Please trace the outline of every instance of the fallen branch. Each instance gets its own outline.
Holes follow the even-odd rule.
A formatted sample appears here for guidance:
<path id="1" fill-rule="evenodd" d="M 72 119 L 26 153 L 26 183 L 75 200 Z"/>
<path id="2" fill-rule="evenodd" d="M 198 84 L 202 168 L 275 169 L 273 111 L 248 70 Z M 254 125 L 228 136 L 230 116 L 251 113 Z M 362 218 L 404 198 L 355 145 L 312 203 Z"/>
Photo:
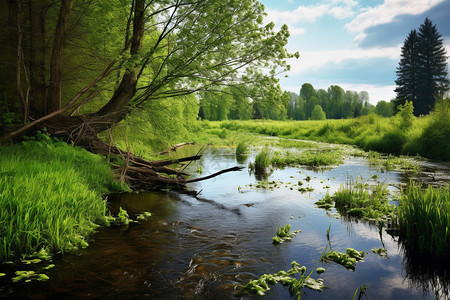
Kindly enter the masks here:
<path id="1" fill-rule="evenodd" d="M 240 171 L 245 168 L 236 166 L 234 167 L 222 170 L 213 174 L 203 177 L 187 180 L 186 179 L 185 183 L 189 183 L 201 181 L 209 179 L 220 175 L 229 172 L 236 171 Z"/>

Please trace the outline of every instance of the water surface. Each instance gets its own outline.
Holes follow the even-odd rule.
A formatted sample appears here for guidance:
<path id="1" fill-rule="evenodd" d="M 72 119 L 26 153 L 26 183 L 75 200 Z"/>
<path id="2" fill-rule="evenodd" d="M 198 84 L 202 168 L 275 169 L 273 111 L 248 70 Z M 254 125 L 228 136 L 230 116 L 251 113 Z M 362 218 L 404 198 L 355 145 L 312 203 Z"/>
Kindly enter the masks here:
<path id="1" fill-rule="evenodd" d="M 433 294 L 407 278 L 403 253 L 394 237 L 379 229 L 375 224 L 346 220 L 337 216 L 334 210 L 328 212 L 315 206 L 314 202 L 324 197 L 327 191 L 331 194 L 351 178 L 361 177 L 370 183 L 381 182 L 392 184 L 390 191 L 396 192 L 399 183 L 409 180 L 407 176 L 399 172 L 389 172 L 370 166 L 364 158 L 349 158 L 342 166 L 325 169 L 314 169 L 291 167 L 273 171 L 266 180 L 277 182 L 271 188 L 257 188 L 258 180 L 246 170 L 228 173 L 212 179 L 189 185 L 190 190 L 202 191 L 197 198 L 172 192 L 160 193 L 132 193 L 110 198 L 112 212 L 122 207 L 132 216 L 145 211 L 153 213 L 151 218 L 138 224 L 131 224 L 127 229 L 107 228 L 99 230 L 90 246 L 76 255 L 67 255 L 53 259 L 56 267 L 45 272 L 50 278 L 49 282 L 5 283 L 6 279 L 0 279 L 0 297 L 16 297 L 40 299 L 51 298 L 77 299 L 84 298 L 123 299 L 204 299 L 261 298 L 254 295 L 239 295 L 239 287 L 264 274 L 290 269 L 293 260 L 307 267 L 307 273 L 321 266 L 327 270 L 320 275 L 313 271 L 313 278 L 323 278 L 326 288 L 322 293 L 305 288 L 303 299 L 352 299 L 356 289 L 366 283 L 368 299 L 434 299 Z M 237 160 L 232 149 L 212 148 L 205 150 L 203 159 L 187 167 L 189 172 L 202 176 L 237 165 L 246 166 L 253 157 Z M 354 272 L 334 263 L 319 262 L 320 257 L 328 243 L 326 233 L 329 226 L 331 247 L 342 252 L 348 247 L 367 252 L 364 263 L 359 261 Z M 290 223 L 293 230 L 301 230 L 292 241 L 274 246 L 271 241 L 278 227 Z M 291 295 L 286 287 L 278 284 L 271 287 L 264 299 L 290 299 Z M 389 258 L 383 258 L 371 252 L 372 248 L 386 247 Z M 297 190 L 299 180 L 313 191 L 301 193 Z M 202 174 L 194 173 L 202 169 Z"/>

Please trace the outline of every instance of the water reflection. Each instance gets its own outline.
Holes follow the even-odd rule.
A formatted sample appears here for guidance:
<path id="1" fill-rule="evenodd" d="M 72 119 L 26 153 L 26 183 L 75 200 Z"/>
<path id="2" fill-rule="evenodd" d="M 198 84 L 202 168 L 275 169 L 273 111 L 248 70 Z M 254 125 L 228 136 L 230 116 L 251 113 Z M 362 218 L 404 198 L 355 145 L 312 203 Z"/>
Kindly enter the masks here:
<path id="1" fill-rule="evenodd" d="M 434 295 L 436 299 L 450 299 L 450 259 L 446 258 L 437 260 L 430 257 L 419 252 L 415 249 L 411 249 L 402 245 L 403 261 L 404 268 L 406 273 L 406 277 L 412 286 L 425 291 L 429 291 Z"/>
<path id="2" fill-rule="evenodd" d="M 259 179 L 245 171 L 228 173 L 204 182 L 198 182 L 188 186 L 193 190 L 202 191 L 198 198 L 174 193 L 132 193 L 109 199 L 111 211 L 118 211 L 119 207 L 126 209 L 132 218 L 139 213 L 149 211 L 153 215 L 147 221 L 131 225 L 125 230 L 106 228 L 99 231 L 92 245 L 76 256 L 68 255 L 54 259 L 55 268 L 47 272 L 51 280 L 46 283 L 18 284 L 4 283 L 0 277 L 0 297 L 13 298 L 53 298 L 76 299 L 85 298 L 126 299 L 229 299 L 237 298 L 261 299 L 255 295 L 239 295 L 239 286 L 266 273 L 275 273 L 281 270 L 288 270 L 294 260 L 307 267 L 309 272 L 323 266 L 327 270 L 320 276 L 328 288 L 321 293 L 306 289 L 304 299 L 352 299 L 356 289 L 365 283 L 368 287 L 367 294 L 369 299 L 431 299 L 431 295 L 423 296 L 422 287 L 431 290 L 440 286 L 441 294 L 448 290 L 448 273 L 428 277 L 419 274 L 433 274 L 434 267 L 424 271 L 419 270 L 415 261 L 398 249 L 398 242 L 383 229 L 381 240 L 379 227 L 365 222 L 356 222 L 336 217 L 334 209 L 329 212 L 318 208 L 313 204 L 328 192 L 332 193 L 351 176 L 369 178 L 376 174 L 379 180 L 398 184 L 401 179 L 399 172 L 383 172 L 370 168 L 364 160 L 358 159 L 329 170 L 316 170 L 289 167 L 267 175 L 267 180 L 283 182 L 273 190 L 250 188 L 257 185 Z M 355 271 L 351 272 L 334 263 L 318 262 L 327 242 L 326 231 L 331 224 L 330 239 L 333 250 L 344 251 L 347 247 L 366 251 L 365 262 L 358 263 Z M 201 161 L 189 165 L 187 172 L 192 173 L 201 165 L 207 175 L 237 164 L 233 149 L 206 149 Z M 290 223 L 293 230 L 302 230 L 292 241 L 276 246 L 271 243 L 277 227 Z M 281 285 L 272 286 L 265 299 L 291 299 L 289 291 Z M 371 248 L 385 247 L 388 251 L 388 260 L 370 252 Z M 311 191 L 303 193 L 289 187 L 301 180 Z M 179 149 L 180 155 L 195 155 L 199 150 Z M 252 157 L 251 153 L 247 159 L 238 161 L 241 166 L 246 166 Z M 412 285 L 408 282 L 428 283 Z"/>

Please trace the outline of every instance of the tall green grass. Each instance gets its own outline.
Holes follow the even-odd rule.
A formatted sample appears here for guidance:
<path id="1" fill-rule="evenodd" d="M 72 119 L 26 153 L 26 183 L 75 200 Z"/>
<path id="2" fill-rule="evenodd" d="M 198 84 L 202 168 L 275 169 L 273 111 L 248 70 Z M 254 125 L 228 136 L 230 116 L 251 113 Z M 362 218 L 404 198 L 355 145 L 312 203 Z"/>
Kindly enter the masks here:
<path id="1" fill-rule="evenodd" d="M 54 252 L 68 252 L 87 245 L 87 240 L 98 225 L 104 223 L 106 210 L 106 203 L 102 195 L 109 192 L 123 190 L 127 187 L 114 178 L 108 163 L 105 159 L 80 148 L 74 147 L 62 142 L 53 140 L 46 135 L 41 135 L 39 140 L 26 141 L 21 144 L 8 145 L 0 147 L 0 261 L 20 257 L 34 252 L 41 248 Z"/>
<path id="2" fill-rule="evenodd" d="M 449 100 L 444 100 L 441 104 L 436 106 L 436 110 L 428 116 L 411 119 L 412 123 L 406 128 L 400 115 L 389 118 L 384 118 L 374 114 L 352 119 L 309 121 L 283 121 L 261 120 L 238 121 L 200 122 L 200 132 L 217 131 L 227 128 L 229 136 L 233 132 L 258 134 L 293 139 L 308 140 L 332 143 L 355 145 L 367 151 L 371 150 L 389 154 L 396 154 L 417 155 L 446 161 L 450 161 L 450 108 Z M 209 135 L 200 135 L 204 140 Z"/>
<path id="3" fill-rule="evenodd" d="M 381 183 L 376 185 L 371 186 L 358 180 L 354 182 L 350 180 L 346 184 L 342 185 L 339 189 L 331 198 L 335 203 L 336 208 L 340 214 L 370 220 L 377 220 L 392 219 L 395 215 L 396 207 L 389 204 L 388 196 L 387 185 Z"/>
<path id="4" fill-rule="evenodd" d="M 407 189 L 402 190 L 399 202 L 399 212 L 398 212 L 401 237 L 406 247 L 419 250 L 421 253 L 435 257 L 442 257 L 450 255 L 450 190 L 448 185 L 440 188 L 429 186 L 423 190 L 418 184 L 411 182 Z"/>

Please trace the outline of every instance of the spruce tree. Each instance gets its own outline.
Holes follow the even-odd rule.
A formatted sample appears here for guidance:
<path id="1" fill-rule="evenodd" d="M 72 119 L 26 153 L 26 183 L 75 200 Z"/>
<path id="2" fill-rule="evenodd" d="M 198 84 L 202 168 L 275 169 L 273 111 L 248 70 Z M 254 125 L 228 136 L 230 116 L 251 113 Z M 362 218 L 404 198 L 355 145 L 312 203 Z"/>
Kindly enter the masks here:
<path id="1" fill-rule="evenodd" d="M 417 71 L 419 61 L 418 56 L 419 45 L 418 44 L 418 38 L 416 30 L 412 30 L 405 40 L 404 44 L 401 49 L 401 59 L 397 68 L 397 79 L 395 82 L 398 87 L 394 90 L 397 94 L 394 103 L 396 109 L 399 105 L 403 105 L 407 100 L 416 103 L 417 101 L 417 93 L 416 89 L 418 84 Z"/>
<path id="2" fill-rule="evenodd" d="M 430 20 L 427 17 L 424 22 L 420 27 L 418 33 L 416 30 L 412 30 L 406 39 L 402 48 L 401 57 L 397 71 L 397 78 L 396 83 L 398 87 L 395 89 L 396 95 L 395 103 L 396 108 L 407 101 L 413 101 L 415 115 L 428 114 L 433 107 L 437 97 L 444 95 L 449 88 L 450 82 L 447 75 L 447 60 L 446 53 L 441 36 Z"/>
<path id="3" fill-rule="evenodd" d="M 426 18 L 424 23 L 420 26 L 418 34 L 419 42 L 419 62 L 418 75 L 420 79 L 418 83 L 418 95 L 415 105 L 415 115 L 425 114 L 429 113 L 433 108 L 437 97 L 442 96 L 448 91 L 450 82 L 447 75 L 447 59 L 442 37 L 430 20 Z"/>

